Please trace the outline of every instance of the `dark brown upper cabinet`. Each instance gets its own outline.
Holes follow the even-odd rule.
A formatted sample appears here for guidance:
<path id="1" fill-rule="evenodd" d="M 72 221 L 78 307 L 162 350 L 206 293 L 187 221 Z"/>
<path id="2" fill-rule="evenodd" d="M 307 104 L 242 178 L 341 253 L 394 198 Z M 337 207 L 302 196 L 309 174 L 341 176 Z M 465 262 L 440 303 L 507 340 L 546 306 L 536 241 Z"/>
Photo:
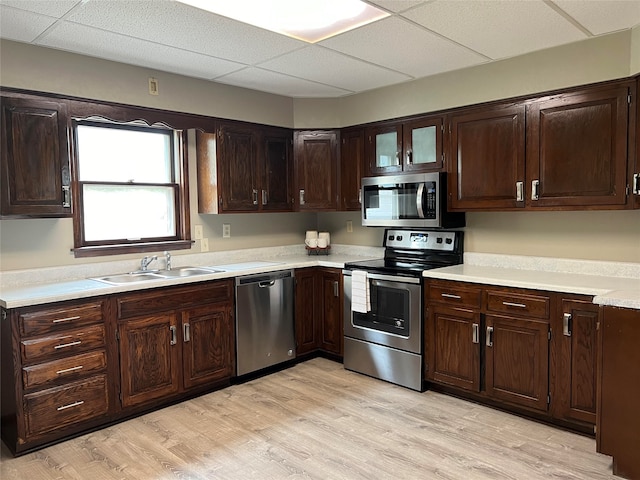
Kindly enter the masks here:
<path id="1" fill-rule="evenodd" d="M 293 207 L 292 182 L 293 178 L 292 151 L 292 135 L 291 130 L 281 128 L 229 122 L 219 124 L 216 134 L 196 131 L 195 137 L 198 177 L 198 195 L 199 213 L 232 213 L 270 211 L 291 211 Z"/>
<path id="2" fill-rule="evenodd" d="M 449 117 L 450 135 L 450 173 L 448 177 L 448 209 L 453 210 L 482 210 L 519 208 L 524 206 L 525 156 L 525 108 L 523 104 L 506 104 L 476 109 L 464 110 Z"/>
<path id="3" fill-rule="evenodd" d="M 630 152 L 629 159 L 629 170 L 628 183 L 631 196 L 632 195 L 629 207 L 639 209 L 640 207 L 640 102 L 638 98 L 640 95 L 640 75 L 636 79 L 636 94 L 631 97 L 631 110 L 636 112 L 636 116 L 630 115 L 629 142 L 629 148 Z"/>
<path id="4" fill-rule="evenodd" d="M 348 211 L 352 210 L 357 211 L 361 209 L 361 178 L 363 177 L 364 163 L 364 146 L 365 138 L 364 129 L 360 128 L 354 129 L 345 129 L 340 132 L 341 140 L 340 163 L 340 202 L 339 209 L 342 211 Z"/>
<path id="5" fill-rule="evenodd" d="M 439 116 L 431 116 L 418 118 L 401 122 L 386 123 L 367 127 L 365 133 L 365 170 L 368 176 L 441 170 L 443 166 L 442 142 L 443 134 L 443 118 Z"/>
<path id="6" fill-rule="evenodd" d="M 36 98 L 17 98 L 2 96 L 1 128 L 2 136 L 1 155 L 2 161 L 0 215 L 5 216 L 30 217 L 67 217 L 72 215 L 70 192 L 70 161 L 68 135 L 68 125 L 69 121 L 66 104 L 60 101 Z"/>
<path id="7" fill-rule="evenodd" d="M 547 207 L 559 208 L 568 207 L 624 207 L 626 202 L 629 108 L 632 83 L 625 83 L 603 87 L 596 87 L 573 93 L 554 96 L 530 103 L 527 107 L 527 137 L 526 158 L 528 187 L 527 206 L 532 208 Z"/>
<path id="8" fill-rule="evenodd" d="M 294 136 L 294 153 L 295 177 L 296 183 L 294 196 L 297 210 L 302 211 L 328 211 L 337 209 L 337 180 L 338 132 L 334 130 L 319 130 L 315 131 L 295 131 Z"/>

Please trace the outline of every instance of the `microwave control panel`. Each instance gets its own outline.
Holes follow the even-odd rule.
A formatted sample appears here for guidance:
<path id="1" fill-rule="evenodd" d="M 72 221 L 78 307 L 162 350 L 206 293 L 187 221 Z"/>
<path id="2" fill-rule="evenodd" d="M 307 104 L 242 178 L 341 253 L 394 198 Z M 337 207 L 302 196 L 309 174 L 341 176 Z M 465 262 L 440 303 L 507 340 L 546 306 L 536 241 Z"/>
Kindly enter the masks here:
<path id="1" fill-rule="evenodd" d="M 396 230 L 388 229 L 385 233 L 385 238 L 384 243 L 385 247 L 418 250 L 434 250 L 452 252 L 456 249 L 456 231 L 434 231 L 412 230 Z"/>

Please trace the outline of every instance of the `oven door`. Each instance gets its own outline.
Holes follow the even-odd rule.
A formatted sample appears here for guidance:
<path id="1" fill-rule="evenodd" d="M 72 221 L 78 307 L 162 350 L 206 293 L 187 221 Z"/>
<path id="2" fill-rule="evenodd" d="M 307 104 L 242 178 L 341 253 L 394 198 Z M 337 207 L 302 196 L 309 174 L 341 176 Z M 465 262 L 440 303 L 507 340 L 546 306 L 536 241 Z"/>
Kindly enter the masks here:
<path id="1" fill-rule="evenodd" d="M 371 310 L 366 313 L 354 312 L 351 308 L 352 284 L 351 272 L 345 271 L 344 279 L 345 319 L 344 332 L 345 336 L 418 354 L 422 354 L 422 305 L 421 284 L 419 278 L 401 277 L 368 273 L 371 303 Z"/>

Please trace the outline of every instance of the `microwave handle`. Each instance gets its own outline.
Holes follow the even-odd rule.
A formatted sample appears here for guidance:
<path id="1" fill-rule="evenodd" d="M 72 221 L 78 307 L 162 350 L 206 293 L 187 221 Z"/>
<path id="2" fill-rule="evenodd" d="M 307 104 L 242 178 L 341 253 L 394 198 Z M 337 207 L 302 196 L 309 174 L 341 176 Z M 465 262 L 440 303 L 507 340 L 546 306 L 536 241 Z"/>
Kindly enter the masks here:
<path id="1" fill-rule="evenodd" d="M 425 218 L 423 206 L 423 200 L 425 185 L 425 183 L 420 183 L 417 191 L 416 200 L 416 205 L 419 218 Z"/>

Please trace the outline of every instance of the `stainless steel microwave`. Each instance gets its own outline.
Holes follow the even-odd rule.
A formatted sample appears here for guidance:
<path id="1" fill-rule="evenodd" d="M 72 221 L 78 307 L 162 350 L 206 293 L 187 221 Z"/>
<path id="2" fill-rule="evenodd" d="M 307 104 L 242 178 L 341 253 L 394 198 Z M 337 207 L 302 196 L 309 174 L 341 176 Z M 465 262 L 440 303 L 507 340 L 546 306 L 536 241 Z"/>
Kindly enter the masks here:
<path id="1" fill-rule="evenodd" d="M 362 226 L 405 227 L 453 228 L 465 226 L 465 212 L 447 212 L 446 174 L 440 172 L 432 173 L 369 177 L 363 178 L 361 183 L 362 213 Z"/>

